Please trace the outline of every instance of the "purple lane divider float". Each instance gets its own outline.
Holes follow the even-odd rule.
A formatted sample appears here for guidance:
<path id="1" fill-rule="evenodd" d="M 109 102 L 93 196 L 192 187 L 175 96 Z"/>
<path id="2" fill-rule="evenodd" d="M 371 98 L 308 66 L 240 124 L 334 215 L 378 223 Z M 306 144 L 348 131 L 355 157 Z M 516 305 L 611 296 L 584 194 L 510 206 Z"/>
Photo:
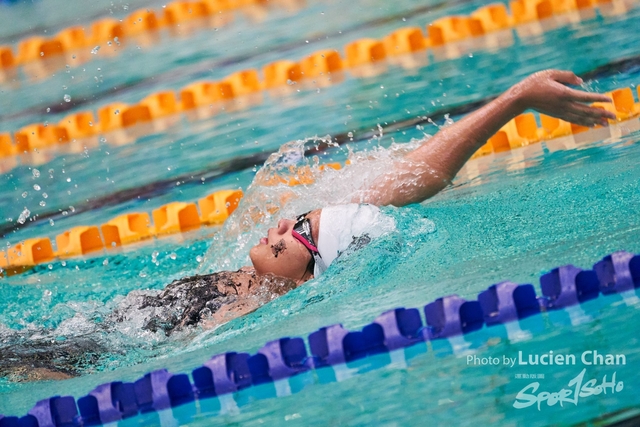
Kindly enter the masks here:
<path id="1" fill-rule="evenodd" d="M 118 421 L 136 415 L 139 410 L 135 392 L 135 387 L 133 383 L 114 382 L 101 385 L 97 387 L 86 396 L 78 399 L 77 403 L 84 426 L 91 426 L 104 424 Z"/>
<path id="2" fill-rule="evenodd" d="M 401 348 L 407 347 L 424 340 L 421 334 L 421 330 L 423 326 L 420 316 L 419 310 L 414 308 L 410 309 L 400 308 L 387 311 L 379 316 L 374 320 L 374 324 L 378 324 L 382 328 L 384 338 L 383 343 L 388 352 Z"/>
<path id="3" fill-rule="evenodd" d="M 317 331 L 312 333 L 308 336 L 308 340 L 313 361 L 314 367 L 318 368 L 346 363 L 346 358 L 343 341 L 345 337 L 349 332 L 340 325 L 333 325 L 321 328 Z"/>
<path id="4" fill-rule="evenodd" d="M 269 342 L 254 355 L 248 359 L 248 364 L 252 379 L 253 385 L 275 381 L 292 376 L 311 369 L 310 362 L 307 361 L 308 357 L 306 350 L 305 344 L 302 338 L 281 338 L 281 339 Z"/>
<path id="5" fill-rule="evenodd" d="M 440 298 L 424 307 L 426 328 L 422 323 L 418 309 L 398 308 L 384 312 L 360 331 L 348 331 L 338 324 L 322 328 L 308 336 L 309 356 L 303 338 L 284 338 L 269 342 L 254 355 L 231 352 L 215 356 L 192 372 L 193 386 L 186 374 L 172 374 L 165 370 L 152 371 L 133 383 L 114 382 L 99 386 L 76 403 L 72 396 L 54 397 L 38 402 L 23 418 L 0 416 L 0 427 L 68 427 L 98 425 L 115 422 L 139 413 L 164 410 L 196 400 L 236 392 L 250 386 L 284 379 L 312 369 L 341 364 L 362 358 L 411 346 L 424 341 L 458 336 L 489 326 L 517 321 L 543 311 L 567 308 L 595 298 L 600 294 L 625 293 L 640 287 L 640 256 L 618 251 L 605 257 L 593 266 L 593 270 L 582 270 L 570 265 L 557 268 L 539 278 L 544 297 L 537 297 L 533 286 L 504 282 L 493 285 L 478 295 L 478 301 L 467 301 L 455 295 Z"/>
<path id="6" fill-rule="evenodd" d="M 603 258 L 604 259 L 595 264 L 593 268 L 597 275 L 600 287 L 600 291 L 604 294 L 620 293 L 630 291 L 636 288 L 640 287 L 640 256 L 634 255 L 629 252 L 616 252 Z"/>
<path id="7" fill-rule="evenodd" d="M 430 340 L 442 338 L 448 338 L 459 335 L 468 333 L 482 328 L 484 322 L 483 315 L 480 305 L 477 301 L 467 301 L 456 295 L 450 295 L 439 299 L 425 306 L 424 310 L 427 326 L 424 330 L 424 338 Z"/>
<path id="8" fill-rule="evenodd" d="M 28 413 L 35 419 L 39 427 L 69 427 L 81 425 L 78 412 L 74 398 L 70 396 L 64 396 L 62 397 L 57 396 L 39 401 Z M 28 423 L 29 421 L 21 419 L 21 423 Z"/>
<path id="9" fill-rule="evenodd" d="M 478 300 L 483 314 L 484 322 L 489 326 L 520 320 L 540 312 L 540 302 L 536 296 L 534 287 L 530 284 L 521 285 L 511 282 L 503 282 L 491 286 L 486 290 L 482 292 L 478 295 Z"/>
<path id="10" fill-rule="evenodd" d="M 599 293 L 599 285 L 598 278 L 595 272 L 591 270 L 583 270 L 571 265 L 567 265 L 554 269 L 550 272 L 540 277 L 540 282 L 542 293 L 548 299 L 547 309 L 560 309 L 576 305 L 583 302 L 596 298 Z"/>
<path id="11" fill-rule="evenodd" d="M 235 392 L 248 387 L 252 385 L 251 373 L 247 362 L 250 356 L 246 353 L 240 353 L 231 352 L 213 356 L 209 361 L 205 362 L 203 366 L 193 370 L 192 375 L 197 392 L 199 397 L 212 397 Z"/>
<path id="12" fill-rule="evenodd" d="M 170 373 L 166 370 L 162 369 L 147 374 L 142 378 L 134 383 L 136 399 L 141 413 L 153 411 L 157 411 L 180 405 L 194 400 L 193 388 L 186 374 L 179 374 L 175 375 Z"/>

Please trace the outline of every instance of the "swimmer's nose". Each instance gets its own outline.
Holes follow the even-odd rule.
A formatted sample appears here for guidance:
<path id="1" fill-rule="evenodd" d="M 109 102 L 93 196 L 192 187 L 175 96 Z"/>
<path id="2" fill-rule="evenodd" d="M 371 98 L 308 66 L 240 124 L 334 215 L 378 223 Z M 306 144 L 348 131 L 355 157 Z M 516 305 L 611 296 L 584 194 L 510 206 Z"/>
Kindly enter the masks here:
<path id="1" fill-rule="evenodd" d="M 280 219 L 278 223 L 278 232 L 279 234 L 283 234 L 287 232 L 292 221 L 290 220 L 284 219 Z"/>

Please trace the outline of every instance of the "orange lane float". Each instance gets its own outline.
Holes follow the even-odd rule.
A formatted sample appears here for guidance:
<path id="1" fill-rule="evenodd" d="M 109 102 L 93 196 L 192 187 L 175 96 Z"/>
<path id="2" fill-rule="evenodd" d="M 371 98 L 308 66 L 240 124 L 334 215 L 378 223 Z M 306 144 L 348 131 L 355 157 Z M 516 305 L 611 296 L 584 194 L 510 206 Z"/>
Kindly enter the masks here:
<path id="1" fill-rule="evenodd" d="M 13 67 L 16 63 L 13 53 L 12 49 L 7 46 L 0 46 L 0 68 L 8 68 Z"/>
<path id="2" fill-rule="evenodd" d="M 551 17 L 554 12 L 552 4 L 549 0 L 514 0 L 510 2 L 510 7 L 515 24 L 525 23 L 535 21 L 543 20 Z"/>
<path id="3" fill-rule="evenodd" d="M 212 194 L 198 200 L 198 206 L 200 209 L 201 215 L 200 219 L 202 224 L 222 224 L 237 207 L 239 202 L 243 195 L 243 192 L 239 190 L 224 190 Z"/>
<path id="4" fill-rule="evenodd" d="M 256 92 L 261 90 L 261 85 L 257 70 L 249 69 L 236 72 L 226 77 L 223 81 L 231 86 L 233 94 L 240 96 Z"/>
<path id="5" fill-rule="evenodd" d="M 97 226 L 78 226 L 66 231 L 56 237 L 57 257 L 64 258 L 82 255 L 92 252 L 98 251 L 103 249 L 104 245 Z"/>
<path id="6" fill-rule="evenodd" d="M 485 6 L 478 9 L 471 14 L 472 17 L 480 21 L 485 32 L 490 32 L 502 30 L 510 27 L 512 20 L 505 5 L 501 3 L 496 3 Z"/>
<path id="7" fill-rule="evenodd" d="M 532 113 L 526 113 L 517 116 L 500 129 L 505 133 L 511 148 L 514 148 L 527 145 L 541 141 L 535 117 Z"/>
<path id="8" fill-rule="evenodd" d="M 61 42 L 58 38 L 47 39 L 38 36 L 34 36 L 21 41 L 18 48 L 18 53 L 19 51 L 17 62 L 22 63 L 43 59 L 47 59 L 54 56 L 63 54 L 64 50 Z"/>
<path id="9" fill-rule="evenodd" d="M 69 51 L 74 50 L 88 46 L 89 42 L 88 38 L 87 38 L 83 27 L 76 26 L 64 29 L 57 34 L 56 37 L 61 42 L 62 46 L 65 51 Z"/>
<path id="10" fill-rule="evenodd" d="M 152 212 L 153 220 L 155 228 L 153 232 L 157 235 L 175 233 L 196 229 L 200 227 L 200 220 L 195 203 L 173 202 L 156 209 Z"/>
<path id="11" fill-rule="evenodd" d="M 353 67 L 368 64 L 384 60 L 387 56 L 384 45 L 381 41 L 374 39 L 366 38 L 364 39 L 360 39 L 350 43 L 345 46 L 346 59 L 348 66 Z"/>
<path id="12" fill-rule="evenodd" d="M 299 64 L 293 61 L 284 60 L 282 61 L 278 61 L 268 64 L 263 67 L 264 83 L 265 88 L 272 88 L 280 86 L 289 85 L 293 82 L 297 82 L 303 78 L 301 67 Z"/>
<path id="13" fill-rule="evenodd" d="M 14 145 L 10 134 L 2 133 L 0 136 L 0 158 L 5 157 L 12 156 L 18 152 L 17 147 Z"/>
<path id="14" fill-rule="evenodd" d="M 149 110 L 151 115 L 154 119 L 174 114 L 180 111 L 180 106 L 173 91 L 164 91 L 149 95 L 140 102 L 140 105 L 145 106 Z"/>
<path id="15" fill-rule="evenodd" d="M 122 127 L 122 121 L 119 116 L 122 112 L 130 106 L 124 103 L 113 103 L 103 107 L 98 110 L 98 115 L 100 128 L 102 132 L 108 132 Z"/>
<path id="16" fill-rule="evenodd" d="M 34 124 L 23 128 L 15 134 L 16 145 L 19 152 L 25 152 L 50 146 L 55 144 L 69 142 L 69 137 L 67 132 L 64 128 L 54 125 Z"/>
<path id="17" fill-rule="evenodd" d="M 123 30 L 125 35 L 138 35 L 145 32 L 155 31 L 160 28 L 160 23 L 156 15 L 153 11 L 145 9 L 141 9 L 134 12 L 123 20 Z"/>
<path id="18" fill-rule="evenodd" d="M 54 255 L 51 243 L 48 238 L 32 238 L 17 244 L 10 248 L 6 252 L 6 266 L 31 266 L 50 261 L 54 259 Z"/>
<path id="19" fill-rule="evenodd" d="M 540 114 L 541 124 L 544 133 L 545 139 L 550 139 L 557 138 L 573 134 L 572 131 L 571 123 L 564 121 L 560 119 L 542 114 Z"/>
<path id="20" fill-rule="evenodd" d="M 66 130 L 69 139 L 76 139 L 83 138 L 95 135 L 99 130 L 97 125 L 93 125 L 96 123 L 92 112 L 85 111 L 69 115 L 61 120 L 58 124 L 58 126 Z"/>
<path id="21" fill-rule="evenodd" d="M 428 45 L 428 41 L 419 27 L 409 27 L 405 28 L 401 28 L 392 32 L 384 38 L 385 51 L 389 55 L 400 55 L 420 51 L 426 49 Z"/>
<path id="22" fill-rule="evenodd" d="M 143 105 L 134 105 L 126 108 L 120 112 L 120 122 L 122 127 L 129 127 L 138 124 L 150 122 L 153 118 L 151 114 L 150 110 L 147 106 Z"/>
<path id="23" fill-rule="evenodd" d="M 101 226 L 101 229 L 104 239 L 105 247 L 110 248 L 120 246 L 152 237 L 152 233 L 153 229 L 151 225 L 150 216 L 146 213 L 131 213 L 121 215 L 109 221 Z"/>
<path id="24" fill-rule="evenodd" d="M 94 22 L 91 27 L 91 35 L 90 39 L 91 43 L 97 45 L 101 43 L 118 39 L 118 40 L 124 37 L 124 30 L 122 24 L 117 20 L 110 18 L 106 18 Z"/>
<path id="25" fill-rule="evenodd" d="M 164 10 L 164 19 L 166 24 L 173 25 L 183 22 L 204 17 L 210 14 L 211 12 L 208 6 L 203 2 L 182 1 L 178 0 L 171 3 L 167 4 Z"/>
<path id="26" fill-rule="evenodd" d="M 448 16 L 437 20 L 427 26 L 427 30 L 430 42 L 432 46 L 440 46 L 449 43 L 460 41 L 468 38 L 482 36 L 485 32 L 482 23 L 479 19 L 465 16 Z"/>
<path id="27" fill-rule="evenodd" d="M 553 12 L 556 14 L 560 14 L 570 12 L 575 10 L 579 10 L 589 8 L 593 6 L 593 0 L 551 0 L 552 4 Z"/>
<path id="28" fill-rule="evenodd" d="M 509 138 L 506 132 L 502 131 L 499 131 L 488 140 L 488 144 L 490 147 L 491 151 L 497 153 L 511 150 L 512 146 L 510 143 Z"/>
<path id="29" fill-rule="evenodd" d="M 216 102 L 233 98 L 234 95 L 233 90 L 230 84 L 226 82 L 197 82 L 189 85 L 182 89 L 180 93 L 180 96 L 182 104 L 182 109 L 187 110 L 203 106 L 210 105 Z"/>
<path id="30" fill-rule="evenodd" d="M 344 67 L 342 58 L 338 52 L 334 50 L 327 49 L 325 50 L 317 51 L 306 57 L 300 62 L 301 71 L 305 78 L 309 78 L 341 71 Z"/>
<path id="31" fill-rule="evenodd" d="M 593 105 L 611 112 L 616 115 L 616 120 L 609 120 L 611 122 L 627 120 L 637 116 L 640 114 L 640 106 L 636 104 L 633 95 L 631 88 L 621 88 L 605 94 L 612 99 L 613 103 L 594 103 Z"/>

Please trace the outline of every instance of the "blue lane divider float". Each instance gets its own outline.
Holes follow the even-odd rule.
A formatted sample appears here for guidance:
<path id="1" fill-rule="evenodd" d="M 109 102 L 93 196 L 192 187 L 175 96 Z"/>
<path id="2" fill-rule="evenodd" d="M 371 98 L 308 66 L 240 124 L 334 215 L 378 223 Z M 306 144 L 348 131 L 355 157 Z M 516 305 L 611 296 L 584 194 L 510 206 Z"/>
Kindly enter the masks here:
<path id="1" fill-rule="evenodd" d="M 424 307 L 425 326 L 417 308 L 397 308 L 383 313 L 359 331 L 348 331 L 338 324 L 324 327 L 310 334 L 307 339 L 286 337 L 269 342 L 254 355 L 232 352 L 216 355 L 191 372 L 192 383 L 188 374 L 173 374 L 165 370 L 157 370 L 147 374 L 133 383 L 115 382 L 100 385 L 88 394 L 76 400 L 71 396 L 56 396 L 40 401 L 23 417 L 0 415 L 0 427 L 73 427 L 103 425 L 148 412 L 157 412 L 199 400 L 237 393 L 254 386 L 278 382 L 317 369 L 328 367 L 336 368 L 357 360 L 410 347 L 420 343 L 456 338 L 487 326 L 508 325 L 543 312 L 553 313 L 571 309 L 602 294 L 627 294 L 640 287 L 640 256 L 624 252 L 617 252 L 605 257 L 594 265 L 592 270 L 583 270 L 571 265 L 559 267 L 540 277 L 542 296 L 537 296 L 533 285 L 502 282 L 491 286 L 479 294 L 477 301 L 469 301 L 453 295 L 440 298 Z"/>

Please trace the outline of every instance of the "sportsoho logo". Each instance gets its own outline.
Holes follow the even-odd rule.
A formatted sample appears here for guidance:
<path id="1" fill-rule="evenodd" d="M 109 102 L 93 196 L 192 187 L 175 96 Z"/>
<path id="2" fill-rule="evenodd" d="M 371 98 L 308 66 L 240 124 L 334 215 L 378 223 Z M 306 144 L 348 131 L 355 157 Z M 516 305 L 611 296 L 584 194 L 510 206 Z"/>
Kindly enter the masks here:
<path id="1" fill-rule="evenodd" d="M 612 394 L 621 392 L 624 388 L 623 381 L 616 381 L 616 372 L 614 372 L 610 381 L 607 381 L 607 375 L 604 376 L 599 384 L 595 378 L 584 382 L 586 371 L 585 367 L 578 375 L 568 382 L 568 387 L 555 392 L 543 391 L 539 391 L 540 386 L 540 382 L 533 382 L 526 386 L 517 394 L 516 399 L 513 405 L 516 409 L 523 409 L 536 404 L 539 411 L 543 402 L 546 402 L 547 406 L 552 406 L 559 404 L 564 407 L 565 403 L 573 404 L 577 406 L 581 398 L 586 398 L 603 394 Z"/>
<path id="2" fill-rule="evenodd" d="M 540 411 L 542 403 L 546 402 L 547 406 L 553 406 L 559 403 L 563 408 L 565 403 L 577 405 L 582 399 L 603 394 L 612 394 L 621 392 L 624 388 L 624 381 L 616 381 L 616 371 L 612 375 L 609 382 L 605 374 L 600 382 L 596 379 L 589 379 L 585 383 L 586 367 L 580 373 L 568 382 L 568 388 L 563 388 L 558 391 L 540 391 L 540 382 L 532 382 L 518 392 L 513 407 L 521 409 L 536 405 Z M 584 365 L 588 366 L 599 365 L 626 365 L 626 356 L 622 354 L 600 354 L 594 350 L 588 350 L 581 353 L 578 359 L 574 354 L 554 354 L 552 350 L 546 353 L 524 355 L 522 351 L 518 352 L 518 357 L 511 360 L 511 366 L 523 366 L 576 365 L 578 360 Z"/>

